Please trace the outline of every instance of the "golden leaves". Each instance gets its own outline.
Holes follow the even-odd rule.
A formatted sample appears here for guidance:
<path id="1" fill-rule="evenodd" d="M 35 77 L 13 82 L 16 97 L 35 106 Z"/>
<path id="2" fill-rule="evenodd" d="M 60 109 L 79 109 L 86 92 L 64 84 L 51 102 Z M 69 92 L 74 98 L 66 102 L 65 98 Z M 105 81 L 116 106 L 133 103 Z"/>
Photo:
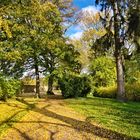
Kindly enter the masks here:
<path id="1" fill-rule="evenodd" d="M 13 61 L 20 60 L 21 59 L 21 55 L 19 51 L 18 50 L 14 50 L 10 52 L 6 52 L 5 57 L 7 60 L 12 60 Z"/>
<path id="2" fill-rule="evenodd" d="M 2 27 L 2 17 L 0 17 L 0 30 Z"/>
<path id="3" fill-rule="evenodd" d="M 6 34 L 8 38 L 12 38 L 12 34 L 9 27 L 8 22 L 8 21 L 4 19 L 3 20 L 1 16 L 0 18 L 0 30 L 2 30 L 3 29 Z"/>

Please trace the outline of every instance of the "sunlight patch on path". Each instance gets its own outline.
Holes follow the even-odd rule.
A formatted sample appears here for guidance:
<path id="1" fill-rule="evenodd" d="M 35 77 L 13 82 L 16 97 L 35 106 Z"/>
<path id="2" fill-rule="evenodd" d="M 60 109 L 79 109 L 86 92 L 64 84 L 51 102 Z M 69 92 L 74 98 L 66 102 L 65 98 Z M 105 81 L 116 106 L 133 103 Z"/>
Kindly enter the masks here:
<path id="1" fill-rule="evenodd" d="M 85 117 L 82 116 L 76 112 L 66 106 L 62 100 L 48 99 L 42 99 L 37 101 L 36 108 L 33 109 L 25 116 L 19 121 L 14 123 L 16 124 L 10 128 L 6 136 L 5 134 L 1 140 L 101 140 L 105 139 L 100 137 L 96 136 L 92 133 L 84 131 L 84 128 L 80 129 L 80 127 L 85 127 L 85 125 L 82 126 L 82 122 L 80 125 L 80 121 L 83 122 L 85 121 Z"/>

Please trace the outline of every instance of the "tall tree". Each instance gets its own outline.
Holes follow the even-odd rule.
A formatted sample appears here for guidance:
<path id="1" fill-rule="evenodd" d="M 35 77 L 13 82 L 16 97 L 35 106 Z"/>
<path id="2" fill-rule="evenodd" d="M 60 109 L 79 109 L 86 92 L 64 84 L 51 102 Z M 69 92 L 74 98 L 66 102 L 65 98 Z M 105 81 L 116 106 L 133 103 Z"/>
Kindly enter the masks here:
<path id="1" fill-rule="evenodd" d="M 137 48 L 137 52 L 140 53 L 140 1 L 138 0 L 130 0 L 130 4 L 131 3 L 129 7 L 128 18 L 129 16 L 128 21 L 129 23 L 128 26 L 129 24 L 128 29 L 129 37 L 133 40 Z"/>
<path id="2" fill-rule="evenodd" d="M 1 7 L 0 8 L 0 51 L 0 72 L 6 76 L 9 76 L 17 78 L 22 76 L 23 70 L 24 72 L 24 68 L 23 66 L 25 57 L 23 56 L 26 54 L 24 50 L 23 49 L 23 41 L 20 33 L 24 30 L 20 25 L 18 27 L 17 24 L 17 15 L 16 17 L 17 12 L 20 12 L 18 8 L 16 10 L 16 5 L 7 1 L 0 3 Z M 15 13 L 11 13 L 13 7 L 13 10 L 15 7 Z"/>
<path id="3" fill-rule="evenodd" d="M 73 20 L 74 13 L 76 9 L 74 7 L 72 3 L 72 0 L 49 0 L 55 5 L 56 5 L 60 13 L 60 16 L 62 20 L 60 24 L 63 26 L 62 30 L 58 32 L 58 36 L 55 36 L 56 40 L 57 43 L 50 48 L 49 47 L 48 53 L 48 57 L 43 58 L 46 59 L 44 60 L 48 59 L 46 62 L 48 63 L 45 65 L 49 67 L 45 71 L 49 73 L 48 78 L 48 89 L 47 93 L 52 94 L 53 94 L 53 90 L 52 92 L 53 86 L 53 80 L 55 76 L 55 71 L 57 71 L 57 70 L 60 65 L 60 62 L 62 65 L 62 60 L 63 58 L 61 57 L 65 50 L 64 47 L 65 47 L 69 46 L 66 44 L 67 40 L 68 39 L 64 39 L 63 34 L 65 34 L 66 30 L 72 25 L 74 21 Z M 55 34 L 56 35 L 56 31 Z"/>
<path id="4" fill-rule="evenodd" d="M 78 15 L 78 19 L 79 23 L 78 24 L 82 31 L 82 35 L 77 38 L 72 37 L 71 40 L 72 43 L 80 54 L 79 57 L 79 61 L 80 61 L 82 65 L 82 69 L 83 73 L 85 70 L 87 71 L 90 64 L 90 59 L 92 59 L 96 57 L 104 54 L 105 52 L 105 46 L 104 48 L 99 45 L 92 44 L 107 33 L 106 32 L 100 19 L 99 13 L 98 11 L 94 12 L 91 10 L 81 10 Z"/>
<path id="5" fill-rule="evenodd" d="M 60 35 L 61 37 L 62 32 L 61 23 L 60 25 L 61 20 L 60 13 L 57 7 L 53 4 L 49 2 L 46 2 L 40 3 L 37 1 L 35 1 L 29 8 L 30 16 L 27 22 L 28 25 L 30 30 L 31 45 L 31 49 L 32 51 L 29 59 L 33 61 L 33 66 L 35 70 L 36 80 L 36 94 L 39 98 L 40 96 L 40 76 L 39 76 L 41 71 L 40 68 L 44 67 L 45 70 L 45 67 L 48 71 L 49 67 L 47 67 L 51 65 L 54 63 L 51 61 L 50 65 L 48 64 L 44 66 L 43 64 L 42 66 L 42 59 L 44 56 L 44 54 L 46 59 L 47 57 L 47 60 L 45 60 L 45 64 L 49 61 L 50 57 L 49 54 L 51 46 L 52 48 L 55 46 L 57 38 L 58 39 Z M 37 15 L 33 15 L 33 13 L 37 13 Z"/>
<path id="6" fill-rule="evenodd" d="M 124 64 L 123 59 L 122 48 L 123 48 L 125 44 L 126 30 L 125 26 L 126 24 L 126 13 L 128 8 L 129 2 L 128 0 L 119 0 L 121 1 L 113 0 L 96 0 L 96 4 L 101 4 L 99 5 L 103 8 L 100 10 L 104 11 L 104 15 L 103 22 L 108 33 L 109 31 L 113 36 L 113 44 L 115 48 L 115 52 L 114 53 L 116 60 L 117 80 L 117 90 L 118 88 L 117 96 L 118 100 L 124 101 L 125 99 L 125 88 L 124 71 Z"/>
<path id="7" fill-rule="evenodd" d="M 52 36 L 56 38 L 52 40 L 52 44 L 50 41 L 50 44 L 48 48 L 43 48 L 44 51 L 42 51 L 42 66 L 44 67 L 43 71 L 44 75 L 46 75 L 48 79 L 48 89 L 47 93 L 50 94 L 54 94 L 53 91 L 53 84 L 54 78 L 56 74 L 55 74 L 59 66 L 61 65 L 62 57 L 61 58 L 65 45 L 66 47 L 65 41 L 59 33 L 59 36 L 54 36 L 57 34 L 53 34 L 54 35 Z"/>
<path id="8" fill-rule="evenodd" d="M 40 83 L 40 77 L 39 79 L 40 72 L 40 68 L 44 67 L 41 65 L 42 57 L 42 51 L 46 50 L 46 56 L 48 53 L 49 47 L 53 46 L 54 43 L 55 45 L 55 40 L 60 36 L 62 36 L 62 31 L 61 24 L 62 18 L 60 17 L 60 13 L 58 8 L 57 7 L 57 6 L 50 2 L 46 1 L 42 2 L 37 0 L 28 1 L 30 0 L 21 1 L 17 0 L 9 3 L 7 2 L 8 3 L 3 2 L 2 4 L 1 13 L 1 27 L 0 29 L 4 30 L 1 45 L 2 47 L 4 43 L 8 45 L 8 46 L 4 48 L 4 52 L 7 52 L 6 56 L 13 56 L 13 60 L 14 59 L 20 55 L 21 57 L 22 55 L 27 59 L 25 59 L 23 64 L 21 65 L 23 66 L 27 69 L 34 69 L 35 71 L 36 83 L 36 94 L 39 98 L 40 96 L 40 89 L 39 91 Z M 17 47 L 18 50 L 20 47 L 20 51 L 15 49 Z M 11 30 L 9 30 L 9 27 L 11 27 Z M 10 25 L 5 24 L 3 23 L 7 23 Z M 22 53 L 22 49 L 24 53 L 26 54 Z M 16 62 L 13 63 L 17 64 Z M 42 49 L 45 48 L 47 49 Z M 15 51 L 15 56 L 14 54 Z M 5 65 L 7 64 L 6 62 Z"/>

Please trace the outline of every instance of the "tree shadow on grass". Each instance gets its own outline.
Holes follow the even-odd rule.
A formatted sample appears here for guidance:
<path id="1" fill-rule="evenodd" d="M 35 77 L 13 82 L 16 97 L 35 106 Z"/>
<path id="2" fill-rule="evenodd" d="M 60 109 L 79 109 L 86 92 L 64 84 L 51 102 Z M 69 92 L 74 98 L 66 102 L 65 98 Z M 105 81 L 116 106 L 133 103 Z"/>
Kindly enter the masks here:
<path id="1" fill-rule="evenodd" d="M 79 105 L 81 110 L 84 109 L 86 110 L 86 107 L 90 110 L 88 111 L 90 115 L 93 114 L 89 112 L 92 112 L 94 110 L 96 113 L 99 112 L 98 115 L 95 115 L 95 119 L 96 118 L 103 116 L 103 118 L 107 118 L 106 121 L 110 121 L 110 116 L 112 116 L 112 118 L 111 119 L 117 123 L 122 122 L 128 124 L 132 126 L 139 127 L 138 131 L 140 128 L 140 104 L 136 102 L 137 103 L 131 102 L 121 103 L 118 101 L 114 99 L 112 99 L 104 98 L 104 99 L 96 97 L 92 98 L 93 97 L 87 97 L 88 100 L 84 99 L 85 100 L 77 100 L 77 103 L 76 100 L 75 100 L 69 103 L 73 106 L 77 105 L 78 103 L 78 107 Z M 94 118 L 94 115 L 88 117 L 92 118 L 90 119 Z"/>
<path id="2" fill-rule="evenodd" d="M 33 109 L 34 105 L 27 102 L 26 101 L 27 108 L 21 108 L 20 106 L 16 106 L 12 104 L 7 104 L 8 106 L 15 107 L 23 110 L 20 110 L 15 113 L 9 117 L 5 120 L 4 121 L 0 121 L 0 127 L 3 126 L 7 125 L 6 126 L 6 129 L 11 128 L 18 132 L 21 137 L 27 140 L 32 140 L 32 138 L 26 133 L 29 133 L 30 130 L 26 131 L 28 132 L 23 132 L 19 129 L 14 126 L 15 123 L 35 123 L 40 125 L 41 126 L 36 129 L 38 129 L 43 127 L 45 126 L 41 125 L 41 123 L 45 124 L 44 123 L 57 125 L 61 125 L 62 124 L 48 123 L 50 122 L 40 121 L 21 121 L 17 119 L 17 116 L 21 114 L 19 113 L 23 113 L 24 111 L 28 111 Z M 46 128 L 44 129 L 49 132 L 49 134 L 50 140 L 54 140 L 53 137 L 56 133 L 57 133 L 59 132 L 54 132 Z M 11 136 L 10 136 L 11 138 L 13 137 Z M 23 104 L 23 99 L 22 102 Z"/>
<path id="3" fill-rule="evenodd" d="M 104 138 L 108 138 L 112 140 L 114 139 L 115 140 L 137 140 L 137 138 L 128 137 L 128 136 L 114 131 L 110 130 L 97 126 L 94 125 L 89 122 L 82 121 L 78 120 L 58 114 L 47 109 L 48 104 L 47 106 L 46 106 L 42 108 L 35 107 L 32 111 L 34 111 L 41 114 L 45 115 L 45 116 L 53 118 L 61 121 L 71 125 L 70 127 L 76 129 L 76 130 L 85 132 L 94 134 L 94 135 Z M 27 105 L 29 105 L 29 103 L 24 100 L 18 100 L 21 102 Z M 61 124 L 54 123 L 57 125 L 65 126 L 67 125 Z M 50 123 L 48 122 L 41 122 L 44 123 Z M 27 123 L 31 123 L 30 121 Z M 40 122 L 35 122 L 38 123 Z"/>
<path id="4" fill-rule="evenodd" d="M 39 129 L 44 127 L 44 126 L 40 124 L 49 124 L 60 125 L 62 124 L 58 124 L 42 121 L 11 121 L 13 120 L 9 121 L 6 123 L 9 127 L 10 128 L 11 128 L 18 132 L 22 138 L 26 139 L 27 140 L 32 140 L 32 138 L 26 133 L 28 133 L 32 130 L 28 130 L 27 132 L 23 132 L 19 129 L 14 126 L 13 124 L 16 123 L 25 123 L 23 124 L 29 123 L 33 123 L 38 124 L 39 122 L 40 127 L 36 128 Z M 49 132 L 49 134 L 50 140 L 54 140 L 54 138 L 53 138 L 56 133 L 58 133 L 58 131 L 56 132 L 54 132 L 46 128 L 44 128 L 44 130 Z"/>
<path id="5" fill-rule="evenodd" d="M 40 124 L 43 123 L 43 124 L 47 122 L 39 121 L 40 122 L 36 121 L 10 121 L 13 123 L 37 123 L 38 124 L 39 122 L 39 127 L 37 129 L 43 128 L 44 130 L 49 132 L 49 136 L 50 140 L 54 140 L 54 138 L 53 138 L 56 133 L 58 133 L 58 131 L 56 132 L 54 132 L 46 128 L 45 129 L 43 125 Z M 27 139 L 25 140 L 30 140 L 34 139 L 30 137 L 27 133 L 28 133 L 33 130 L 28 130 L 28 132 L 23 132 L 19 129 L 13 126 L 15 125 L 12 125 L 11 127 L 12 128 L 18 132 L 22 138 Z M 9 124 L 8 124 L 9 126 L 11 125 Z M 39 138 L 39 135 L 38 136 Z"/>
<path id="6" fill-rule="evenodd" d="M 17 116 L 21 113 L 25 111 L 27 109 L 23 109 L 15 113 L 11 116 L 5 120 L 0 122 L 0 126 L 4 125 L 5 123 L 7 125 L 7 129 L 10 128 L 12 128 L 19 132 L 20 135 L 27 140 L 31 140 L 27 134 L 22 132 L 18 129 L 13 126 L 14 122 L 18 122 L 18 120 L 14 120 L 16 117 Z M 10 105 L 9 103 L 8 105 Z M 19 106 L 19 108 L 20 108 L 20 107 Z"/>
<path id="7" fill-rule="evenodd" d="M 35 112 L 39 113 L 48 117 L 50 117 L 59 120 L 68 124 L 69 125 L 58 123 L 53 123 L 45 121 L 24 121 L 14 120 L 13 118 L 17 115 L 23 111 L 25 111 L 24 109 L 16 113 L 4 121 L 0 123 L 0 125 L 4 124 L 5 123 L 14 129 L 19 132 L 22 137 L 28 140 L 32 140 L 31 139 L 26 133 L 27 132 L 22 132 L 18 129 L 13 126 L 13 123 L 28 123 L 47 124 L 51 124 L 59 126 L 72 128 L 76 130 L 85 132 L 94 134 L 95 135 L 103 138 L 107 138 L 113 140 L 134 140 L 138 138 L 135 138 L 129 137 L 123 134 L 110 130 L 96 126 L 90 123 L 91 122 L 82 121 L 68 117 L 64 116 L 61 115 L 47 109 L 49 105 L 49 104 L 46 106 L 42 108 L 34 107 L 34 105 L 30 103 L 23 99 L 17 99 L 17 100 L 26 105 L 27 105 L 27 109 L 25 110 L 31 110 Z M 45 129 L 50 132 L 50 139 L 53 140 L 53 137 L 55 134 L 56 133 L 49 130 Z M 43 126 L 44 125 L 40 126 L 43 127 Z M 10 103 L 9 105 L 11 105 Z M 17 105 L 16 107 L 18 107 Z M 53 98 L 54 100 L 54 97 Z"/>
<path id="8" fill-rule="evenodd" d="M 61 100 L 65 98 L 61 95 L 48 95 L 46 96 L 48 99 Z"/>
<path id="9" fill-rule="evenodd" d="M 23 138 L 27 140 L 32 140 L 26 133 L 21 131 L 12 125 L 11 128 L 15 129 L 21 136 Z M 10 126 L 10 125 L 9 124 L 9 126 Z"/>

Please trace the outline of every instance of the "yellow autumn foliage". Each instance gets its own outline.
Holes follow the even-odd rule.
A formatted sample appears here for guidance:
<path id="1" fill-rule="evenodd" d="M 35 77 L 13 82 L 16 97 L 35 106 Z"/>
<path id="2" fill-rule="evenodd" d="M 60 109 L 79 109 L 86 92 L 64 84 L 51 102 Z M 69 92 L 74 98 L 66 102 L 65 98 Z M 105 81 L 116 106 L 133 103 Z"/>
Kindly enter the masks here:
<path id="1" fill-rule="evenodd" d="M 7 20 L 2 19 L 2 17 L 0 17 L 0 29 L 2 29 L 3 27 L 3 29 L 6 34 L 8 38 L 12 38 L 12 34 L 9 27 Z"/>

